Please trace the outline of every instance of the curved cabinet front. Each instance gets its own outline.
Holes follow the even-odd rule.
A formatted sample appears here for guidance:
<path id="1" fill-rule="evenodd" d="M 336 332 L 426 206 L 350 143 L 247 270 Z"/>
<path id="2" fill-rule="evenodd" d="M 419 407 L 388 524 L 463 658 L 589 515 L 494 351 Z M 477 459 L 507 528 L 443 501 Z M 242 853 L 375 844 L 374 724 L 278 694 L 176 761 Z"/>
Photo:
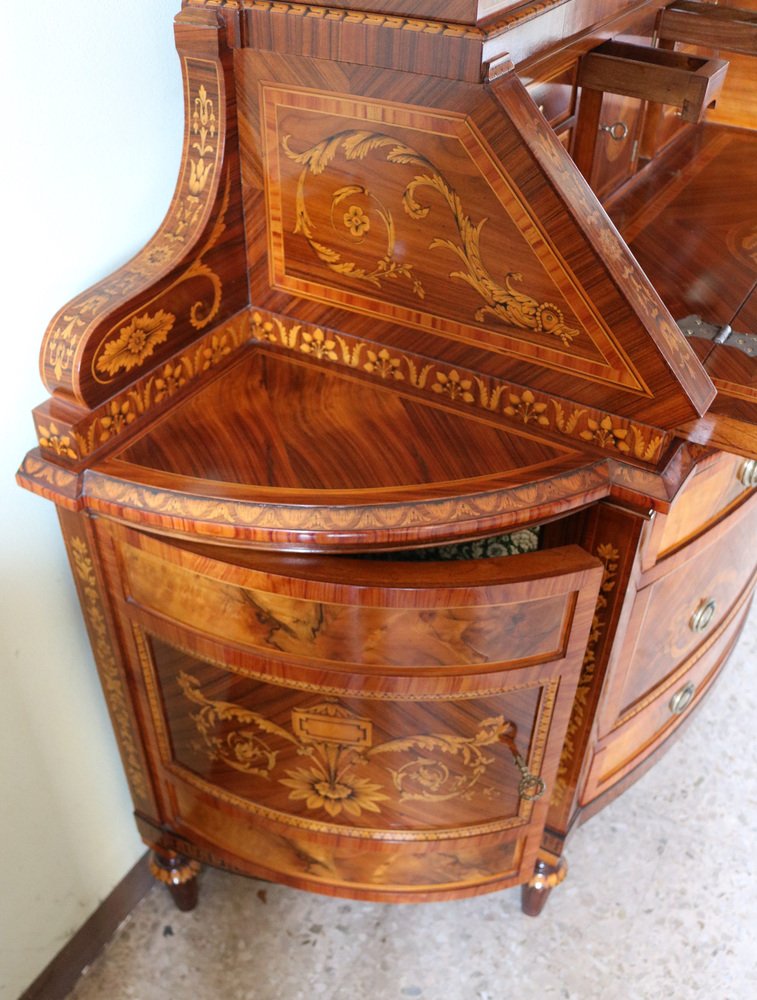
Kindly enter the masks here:
<path id="1" fill-rule="evenodd" d="M 602 572 L 599 563 L 577 546 L 509 557 L 440 564 L 281 556 L 178 544 L 118 527 L 100 525 L 101 546 L 132 670 L 132 679 L 161 813 L 142 827 L 148 841 L 248 873 L 325 892 L 383 900 L 425 899 L 484 892 L 527 881 L 532 874 Z"/>

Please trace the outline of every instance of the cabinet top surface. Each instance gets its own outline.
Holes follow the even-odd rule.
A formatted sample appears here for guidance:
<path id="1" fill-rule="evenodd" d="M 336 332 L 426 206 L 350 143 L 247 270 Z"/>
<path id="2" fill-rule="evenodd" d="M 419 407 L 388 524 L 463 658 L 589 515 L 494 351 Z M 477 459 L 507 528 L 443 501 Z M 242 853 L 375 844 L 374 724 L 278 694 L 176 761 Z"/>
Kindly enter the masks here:
<path id="1" fill-rule="evenodd" d="M 341 372 L 255 347 L 222 375 L 173 410 L 151 430 L 116 454 L 115 461 L 139 467 L 145 475 L 209 481 L 229 487 L 242 486 L 298 498 L 326 493 L 362 494 L 375 503 L 382 493 L 468 492 L 474 483 L 480 489 L 488 482 L 528 482 L 542 474 L 586 465 L 586 458 L 575 448 L 545 440 L 526 426 L 511 429 L 483 416 L 461 412 L 446 405 L 443 392 L 424 399 L 398 386 L 375 385 L 350 372 Z"/>
<path id="2" fill-rule="evenodd" d="M 352 372 L 342 372 L 256 346 L 137 438 L 87 473 L 88 494 L 111 510 L 140 509 L 140 517 L 181 515 L 194 524 L 210 522 L 239 531 L 272 531 L 277 538 L 292 533 L 302 539 L 316 533 L 358 541 L 362 531 L 384 531 L 386 541 L 431 540 L 438 534 L 472 534 L 503 523 L 533 519 L 533 509 L 541 503 L 558 512 L 585 501 L 606 484 L 607 474 L 593 449 L 555 441 L 526 425 L 509 427 L 487 416 L 455 407 L 443 390 L 423 396 L 409 388 L 375 384 Z"/>

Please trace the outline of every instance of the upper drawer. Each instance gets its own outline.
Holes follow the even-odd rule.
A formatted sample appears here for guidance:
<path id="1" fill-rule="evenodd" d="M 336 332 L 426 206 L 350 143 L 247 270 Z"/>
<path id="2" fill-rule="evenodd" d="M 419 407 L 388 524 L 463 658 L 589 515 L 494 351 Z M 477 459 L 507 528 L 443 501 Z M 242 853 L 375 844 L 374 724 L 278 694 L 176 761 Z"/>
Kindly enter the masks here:
<path id="1" fill-rule="evenodd" d="M 744 470 L 749 466 L 744 458 L 721 452 L 699 467 L 687 482 L 673 504 L 669 515 L 656 517 L 650 548 L 654 557 L 658 560 L 668 555 L 702 532 L 725 514 L 745 493 L 749 484 Z"/>
<path id="2" fill-rule="evenodd" d="M 213 637 L 271 658 L 308 665 L 329 664 L 337 669 L 376 673 L 449 673 L 459 669 L 474 673 L 561 661 L 567 656 L 576 630 L 583 635 L 591 619 L 600 575 L 599 563 L 577 546 L 494 559 L 422 564 L 320 557 L 285 556 L 167 543 L 136 532 L 116 529 L 115 542 L 122 568 L 125 596 L 130 603 L 208 637 Z"/>
<path id="3" fill-rule="evenodd" d="M 566 67 L 562 66 L 550 76 L 545 79 L 541 79 L 531 84 L 527 88 L 531 97 L 553 128 L 567 121 L 574 112 L 575 98 L 575 81 L 576 67 L 574 62 Z"/>

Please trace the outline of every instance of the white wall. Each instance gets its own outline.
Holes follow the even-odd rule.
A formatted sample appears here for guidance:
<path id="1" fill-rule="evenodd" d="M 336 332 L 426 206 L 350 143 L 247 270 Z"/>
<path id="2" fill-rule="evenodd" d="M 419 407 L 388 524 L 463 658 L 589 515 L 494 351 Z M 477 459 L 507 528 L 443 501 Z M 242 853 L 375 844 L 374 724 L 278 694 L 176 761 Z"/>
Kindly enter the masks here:
<path id="1" fill-rule="evenodd" d="M 17 488 L 12 477 L 26 450 L 35 443 L 29 410 L 45 397 L 36 366 L 42 334 L 53 313 L 71 297 L 125 261 L 153 233 L 168 205 L 178 170 L 183 118 L 179 65 L 173 44 L 172 21 L 180 0 L 39 0 L 4 5 L 0 33 L 0 88 L 3 110 L 0 149 L 0 238 L 3 252 L 0 264 L 0 379 L 0 666 L 0 999 L 15 1000 L 130 868 L 143 851 L 131 818 L 131 806 L 66 562 L 52 504 Z"/>

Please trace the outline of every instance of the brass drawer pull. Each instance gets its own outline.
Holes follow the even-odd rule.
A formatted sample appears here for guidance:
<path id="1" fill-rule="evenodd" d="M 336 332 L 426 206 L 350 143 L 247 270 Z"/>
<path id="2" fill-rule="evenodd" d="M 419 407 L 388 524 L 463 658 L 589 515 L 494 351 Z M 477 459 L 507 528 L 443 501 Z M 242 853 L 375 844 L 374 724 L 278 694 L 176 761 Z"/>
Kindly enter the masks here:
<path id="1" fill-rule="evenodd" d="M 617 121 L 611 124 L 607 124 L 603 123 L 599 125 L 599 130 L 608 134 L 612 140 L 619 142 L 622 141 L 628 136 L 629 130 L 628 125 L 622 121 Z"/>
<path id="2" fill-rule="evenodd" d="M 529 772 L 526 762 L 517 749 L 513 736 L 505 735 L 499 738 L 507 746 L 511 753 L 515 764 L 520 772 L 521 776 L 518 786 L 518 792 L 519 798 L 525 801 L 536 801 L 544 795 L 546 788 L 544 780 L 539 776 Z"/>
<path id="3" fill-rule="evenodd" d="M 738 474 L 738 479 L 744 486 L 749 487 L 757 486 L 757 459 L 747 459 L 741 464 Z"/>
<path id="4" fill-rule="evenodd" d="M 716 602 L 712 599 L 703 600 L 690 619 L 690 629 L 696 633 L 700 633 L 706 630 L 710 624 L 714 616 L 716 608 Z"/>
<path id="5" fill-rule="evenodd" d="M 671 697 L 669 704 L 670 710 L 673 715 L 679 715 L 684 712 L 692 700 L 696 690 L 695 683 L 689 682 Z"/>

